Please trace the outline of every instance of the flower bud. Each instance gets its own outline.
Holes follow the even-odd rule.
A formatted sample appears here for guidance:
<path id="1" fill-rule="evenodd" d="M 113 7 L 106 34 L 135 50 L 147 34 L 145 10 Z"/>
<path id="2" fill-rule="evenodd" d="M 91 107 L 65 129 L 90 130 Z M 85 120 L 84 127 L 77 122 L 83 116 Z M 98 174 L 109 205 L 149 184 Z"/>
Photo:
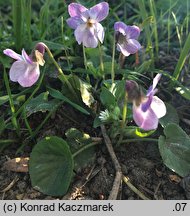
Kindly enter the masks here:
<path id="1" fill-rule="evenodd" d="M 126 87 L 127 97 L 129 102 L 135 102 L 138 107 L 139 103 L 140 105 L 141 99 L 143 95 L 141 88 L 139 86 L 135 81 L 131 80 L 127 80 L 126 83 Z"/>

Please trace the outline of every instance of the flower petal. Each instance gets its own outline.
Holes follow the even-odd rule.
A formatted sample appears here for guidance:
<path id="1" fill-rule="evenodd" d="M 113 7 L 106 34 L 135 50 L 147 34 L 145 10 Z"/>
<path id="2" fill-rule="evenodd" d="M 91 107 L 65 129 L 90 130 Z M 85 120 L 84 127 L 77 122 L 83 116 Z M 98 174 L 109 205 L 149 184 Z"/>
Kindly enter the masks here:
<path id="1" fill-rule="evenodd" d="M 126 35 L 128 39 L 137 39 L 139 37 L 140 33 L 140 28 L 134 25 L 132 26 L 126 26 L 125 31 Z"/>
<path id="2" fill-rule="evenodd" d="M 108 16 L 109 10 L 109 6 L 107 2 L 102 2 L 98 4 L 89 9 L 90 18 L 96 20 L 98 22 L 102 21 L 103 20 Z"/>
<path id="3" fill-rule="evenodd" d="M 152 90 L 153 92 L 156 87 L 162 75 L 163 74 L 157 74 L 153 80 L 153 85 L 150 86 L 147 92 L 147 96 L 149 96 L 152 92 Z"/>
<path id="4" fill-rule="evenodd" d="M 87 29 L 84 35 L 83 41 L 83 45 L 86 47 L 92 48 L 96 48 L 98 45 L 98 39 L 94 33 L 91 33 L 93 32 L 89 30 L 91 29 Z"/>
<path id="5" fill-rule="evenodd" d="M 125 56 L 129 56 L 130 54 L 127 50 L 125 44 L 124 43 L 122 44 L 117 43 L 117 47 L 118 51 L 123 52 L 121 53 Z"/>
<path id="6" fill-rule="evenodd" d="M 76 3 L 71 3 L 68 7 L 68 11 L 70 16 L 73 17 L 77 16 L 80 17 L 82 12 L 87 11 L 85 10 L 89 10 L 87 8 L 80 4 Z"/>
<path id="7" fill-rule="evenodd" d="M 13 63 L 10 69 L 9 76 L 10 76 L 10 80 L 14 82 L 17 82 L 19 78 L 19 77 L 23 76 L 24 73 L 26 69 L 28 64 L 24 61 L 17 61 Z"/>
<path id="8" fill-rule="evenodd" d="M 154 112 L 156 114 L 157 118 L 159 118 L 163 117 L 166 113 L 166 107 L 164 103 L 161 99 L 156 96 L 154 96 L 151 104 L 151 108 Z"/>
<path id="9" fill-rule="evenodd" d="M 76 30 L 75 31 L 75 35 L 76 39 L 79 44 L 83 43 L 84 46 L 93 48 L 97 47 L 98 43 L 98 39 L 95 34 L 94 29 L 95 28 L 88 28 L 87 29 L 86 24 L 81 24 L 83 25 L 78 26 Z"/>
<path id="10" fill-rule="evenodd" d="M 141 106 L 135 106 L 133 103 L 133 118 L 136 124 L 141 128 L 145 130 L 152 130 L 157 128 L 158 126 L 158 118 L 157 116 L 151 108 L 150 108 L 145 112 L 142 111 Z"/>
<path id="11" fill-rule="evenodd" d="M 84 35 L 86 31 L 86 24 L 82 24 L 80 25 L 75 29 L 74 34 L 77 41 L 79 45 L 83 42 Z"/>
<path id="12" fill-rule="evenodd" d="M 19 60 L 23 60 L 22 56 L 18 54 L 11 49 L 5 49 L 3 52 L 4 54 L 14 59 Z"/>
<path id="13" fill-rule="evenodd" d="M 76 16 L 77 17 L 72 17 L 66 20 L 66 21 L 70 28 L 75 29 L 81 24 L 84 23 L 82 19 L 81 18 Z"/>
<path id="14" fill-rule="evenodd" d="M 124 44 L 124 47 L 128 53 L 133 54 L 137 52 L 141 47 L 140 43 L 136 40 L 134 39 L 129 39 L 128 38 L 127 43 Z"/>
<path id="15" fill-rule="evenodd" d="M 29 64 L 33 64 L 33 61 L 32 60 L 25 51 L 26 50 L 22 49 L 22 56 L 25 61 Z"/>
<path id="16" fill-rule="evenodd" d="M 35 49 L 36 50 L 38 50 L 43 56 L 45 52 L 45 49 L 48 47 L 42 42 L 40 42 L 36 44 Z"/>
<path id="17" fill-rule="evenodd" d="M 40 75 L 39 65 L 36 63 L 34 63 L 31 65 L 28 64 L 25 71 L 23 72 L 25 73 L 21 75 L 23 76 L 19 76 L 18 81 L 19 84 L 23 87 L 29 87 L 33 85 L 38 79 Z"/>
<path id="18" fill-rule="evenodd" d="M 146 112 L 149 108 L 151 104 L 153 99 L 153 95 L 150 95 L 147 99 L 146 97 L 146 101 L 141 104 L 141 108 L 143 112 Z"/>
<path id="19" fill-rule="evenodd" d="M 114 28 L 116 32 L 119 32 L 124 35 L 126 34 L 125 31 L 126 27 L 127 27 L 125 23 L 121 22 L 117 22 L 114 24 Z"/>
<path id="20" fill-rule="evenodd" d="M 103 43 L 104 37 L 104 30 L 103 26 L 99 23 L 95 23 L 94 25 L 95 27 L 95 31 L 97 35 L 97 37 L 101 43 Z"/>
<path id="21" fill-rule="evenodd" d="M 125 87 L 127 94 L 127 100 L 130 102 L 135 101 L 133 102 L 137 103 L 141 101 L 141 97 L 143 96 L 142 93 L 141 89 L 140 89 L 138 84 L 135 81 L 131 80 L 127 80 L 125 86 Z"/>

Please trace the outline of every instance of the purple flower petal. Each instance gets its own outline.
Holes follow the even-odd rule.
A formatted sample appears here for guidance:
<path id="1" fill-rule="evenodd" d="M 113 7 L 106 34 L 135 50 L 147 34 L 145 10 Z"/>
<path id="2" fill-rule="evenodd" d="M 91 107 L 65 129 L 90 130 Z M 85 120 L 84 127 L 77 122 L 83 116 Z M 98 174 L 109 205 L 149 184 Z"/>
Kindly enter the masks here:
<path id="1" fill-rule="evenodd" d="M 131 39 L 124 41 L 121 43 L 118 42 L 117 45 L 118 50 L 122 52 L 123 55 L 128 56 L 131 54 L 133 54 L 137 52 L 141 47 L 140 43 L 136 40 L 134 39 Z"/>
<path id="2" fill-rule="evenodd" d="M 93 48 L 97 47 L 98 43 L 98 39 L 95 34 L 94 29 L 95 28 L 88 28 L 87 29 L 86 24 L 81 24 L 83 25 L 78 26 L 76 30 L 75 31 L 75 35 L 76 39 L 79 44 L 84 43 L 82 44 L 86 47 L 90 47 Z"/>
<path id="3" fill-rule="evenodd" d="M 80 24 L 84 23 L 82 19 L 81 18 L 76 16 L 77 17 L 72 17 L 66 20 L 66 21 L 70 28 L 71 27 L 72 29 L 76 29 Z"/>
<path id="4" fill-rule="evenodd" d="M 23 76 L 19 76 L 18 81 L 19 84 L 23 87 L 29 87 L 33 85 L 38 79 L 40 75 L 39 65 L 36 63 L 31 64 L 33 65 L 28 65 L 26 69 L 22 75 Z"/>
<path id="5" fill-rule="evenodd" d="M 28 56 L 24 49 L 22 49 L 22 56 L 25 61 L 29 64 L 33 64 L 33 63 L 32 59 Z"/>
<path id="6" fill-rule="evenodd" d="M 16 82 L 18 81 L 19 77 L 23 76 L 24 73 L 27 68 L 28 64 L 23 60 L 21 61 L 17 61 L 13 63 L 10 69 L 10 70 L 9 74 L 10 78 L 11 81 Z"/>
<path id="7" fill-rule="evenodd" d="M 90 8 L 89 12 L 90 18 L 96 20 L 98 22 L 99 22 L 103 20 L 108 16 L 109 10 L 109 6 L 107 2 L 102 2 L 96 5 L 91 8 Z"/>
<path id="8" fill-rule="evenodd" d="M 11 49 L 5 49 L 3 52 L 4 54 L 14 59 L 19 60 L 23 60 L 22 56 L 18 54 Z"/>
<path id="9" fill-rule="evenodd" d="M 37 50 L 43 55 L 44 55 L 46 47 L 47 47 L 43 42 L 39 42 L 39 44 L 38 42 L 35 48 L 35 50 Z"/>
<path id="10" fill-rule="evenodd" d="M 75 37 L 79 45 L 83 42 L 83 38 L 86 31 L 86 24 L 82 24 L 78 26 L 74 32 Z"/>
<path id="11" fill-rule="evenodd" d="M 92 48 L 96 48 L 98 45 L 98 38 L 94 35 L 96 34 L 92 33 L 89 29 L 87 29 L 84 35 L 83 41 L 83 45 L 86 47 Z"/>
<path id="12" fill-rule="evenodd" d="M 144 102 L 141 104 L 141 108 L 143 112 L 146 112 L 149 108 L 151 104 L 153 99 L 153 95 L 150 95 L 146 100 L 146 102 Z"/>
<path id="13" fill-rule="evenodd" d="M 139 37 L 140 33 L 140 28 L 134 25 L 132 26 L 126 26 L 125 31 L 126 37 L 129 39 L 137 39 Z"/>
<path id="14" fill-rule="evenodd" d="M 153 80 L 153 85 L 150 86 L 147 92 L 147 96 L 149 96 L 152 92 L 152 90 L 153 92 L 156 87 L 162 75 L 163 74 L 157 74 Z"/>
<path id="15" fill-rule="evenodd" d="M 151 108 L 150 108 L 145 112 L 142 111 L 141 106 L 136 107 L 138 106 L 133 105 L 133 118 L 136 124 L 141 128 L 145 130 L 152 130 L 157 128 L 158 126 L 158 118 L 157 116 Z"/>
<path id="16" fill-rule="evenodd" d="M 129 56 L 130 54 L 126 49 L 126 48 L 125 44 L 121 44 L 117 43 L 117 47 L 118 51 L 123 52 L 121 53 L 125 56 Z"/>
<path id="17" fill-rule="evenodd" d="M 156 96 L 154 96 L 150 107 L 151 107 L 151 108 L 154 112 L 156 114 L 157 118 L 159 118 L 163 117 L 166 113 L 166 107 L 164 103 L 161 99 Z"/>
<path id="18" fill-rule="evenodd" d="M 104 29 L 100 23 L 95 23 L 94 26 L 95 24 L 95 29 L 97 37 L 101 43 L 103 43 L 104 37 Z"/>
<path id="19" fill-rule="evenodd" d="M 124 35 L 126 34 L 125 31 L 125 30 L 127 26 L 126 27 L 125 23 L 121 22 L 117 22 L 114 24 L 114 28 L 116 32 L 119 32 Z"/>
<path id="20" fill-rule="evenodd" d="M 140 43 L 136 40 L 134 39 L 129 39 L 128 39 L 126 44 L 125 42 L 125 48 L 128 53 L 133 54 L 137 52 L 141 47 Z"/>
<path id="21" fill-rule="evenodd" d="M 68 11 L 70 16 L 73 17 L 77 16 L 80 17 L 82 12 L 87 11 L 85 10 L 89 10 L 82 5 L 77 3 L 71 3 L 68 7 Z"/>

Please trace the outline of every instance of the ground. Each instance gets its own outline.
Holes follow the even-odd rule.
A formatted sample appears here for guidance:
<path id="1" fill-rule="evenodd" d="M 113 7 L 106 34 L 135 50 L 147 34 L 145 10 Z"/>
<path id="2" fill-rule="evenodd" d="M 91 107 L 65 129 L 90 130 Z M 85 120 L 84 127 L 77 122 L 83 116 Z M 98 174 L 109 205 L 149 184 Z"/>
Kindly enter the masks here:
<path id="1" fill-rule="evenodd" d="M 98 145 L 96 149 L 96 160 L 83 169 L 78 171 L 75 176 L 67 194 L 62 197 L 53 197 L 45 195 L 32 188 L 28 173 L 17 173 L 4 169 L 3 166 L 4 162 L 9 158 L 14 158 L 16 150 L 18 149 L 18 144 L 15 143 L 0 154 L 0 163 L 1 167 L 0 178 L 0 199 L 49 199 L 107 199 L 111 190 L 115 175 L 114 167 L 106 148 L 105 144 Z M 123 144 L 115 149 L 116 154 L 121 165 L 123 174 L 129 177 L 132 184 L 136 187 L 149 199 L 168 200 L 182 200 L 187 199 L 185 190 L 182 187 L 180 182 L 181 178 L 171 171 L 163 164 L 158 150 L 158 146 L 156 142 L 140 142 L 138 143 L 131 143 Z M 100 130 L 92 130 L 92 121 L 88 118 L 78 113 L 68 106 L 62 106 L 43 128 L 38 136 L 40 140 L 44 136 L 55 134 L 64 138 L 64 134 L 67 129 L 71 127 L 75 127 L 83 130 L 94 136 L 101 136 Z M 141 199 L 123 182 L 118 195 L 118 199 L 133 200 Z M 78 119 L 78 122 L 83 119 L 83 124 L 79 125 L 68 119 L 67 120 L 63 114 L 63 108 L 66 114 L 71 113 L 73 119 Z M 29 156 L 32 146 L 29 145 L 24 147 L 23 152 L 18 154 L 18 156 L 26 157 Z M 39 118 L 38 114 L 33 117 L 35 123 L 35 117 Z"/>

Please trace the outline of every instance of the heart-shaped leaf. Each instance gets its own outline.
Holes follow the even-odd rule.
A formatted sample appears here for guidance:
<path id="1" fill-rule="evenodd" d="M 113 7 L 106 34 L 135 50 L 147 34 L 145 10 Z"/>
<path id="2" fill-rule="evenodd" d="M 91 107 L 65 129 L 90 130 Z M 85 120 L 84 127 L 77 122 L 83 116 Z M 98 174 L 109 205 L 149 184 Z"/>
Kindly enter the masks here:
<path id="1" fill-rule="evenodd" d="M 29 170 L 32 186 L 36 189 L 45 194 L 55 196 L 59 196 L 64 195 L 67 191 L 69 187 L 73 173 L 73 160 L 71 152 L 67 142 L 60 138 L 55 136 L 47 137 L 36 144 L 32 151 L 30 158 L 29 165 Z"/>
<path id="2" fill-rule="evenodd" d="M 189 174 L 190 172 L 190 138 L 177 124 L 171 123 L 165 127 L 164 132 L 165 136 L 160 136 L 159 139 L 159 148 L 164 164 L 172 170 L 178 174 L 183 177 Z"/>

